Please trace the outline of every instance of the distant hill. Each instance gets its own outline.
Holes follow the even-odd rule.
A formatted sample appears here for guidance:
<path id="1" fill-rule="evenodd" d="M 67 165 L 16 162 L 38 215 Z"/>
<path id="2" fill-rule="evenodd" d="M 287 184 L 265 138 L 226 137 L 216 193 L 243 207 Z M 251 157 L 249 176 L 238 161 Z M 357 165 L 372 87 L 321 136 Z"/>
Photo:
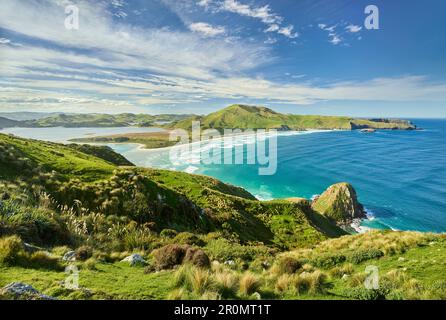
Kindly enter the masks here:
<path id="1" fill-rule="evenodd" d="M 9 119 L 2 117 L 0 117 L 0 129 L 12 127 L 18 126 L 20 123 L 17 121 Z"/>
<path id="2" fill-rule="evenodd" d="M 166 126 L 170 128 L 180 128 L 190 130 L 192 121 L 200 121 L 203 129 L 213 128 L 214 129 L 236 128 L 241 129 L 264 129 L 293 130 L 324 129 L 330 129 L 349 130 L 370 128 L 377 129 L 408 130 L 416 129 L 416 126 L 405 120 L 379 119 L 359 119 L 343 116 L 293 115 L 295 114 L 282 114 L 268 108 L 264 107 L 241 105 L 233 105 L 203 117 L 195 116 L 175 122 Z"/>
<path id="3" fill-rule="evenodd" d="M 114 115 L 108 114 L 58 114 L 53 116 L 31 120 L 21 122 L 21 127 L 71 127 L 69 128 L 78 127 L 115 127 L 138 126 L 144 127 L 155 126 L 160 122 L 170 122 L 179 120 L 190 117 L 190 115 L 178 115 L 168 114 L 160 115 L 138 114 L 125 113 L 123 114 L 118 114 Z"/>
<path id="4" fill-rule="evenodd" d="M 61 113 L 55 113 L 35 112 L 0 112 L 0 117 L 2 117 L 13 120 L 20 121 L 33 120 L 45 118 L 53 116 L 60 114 Z"/>

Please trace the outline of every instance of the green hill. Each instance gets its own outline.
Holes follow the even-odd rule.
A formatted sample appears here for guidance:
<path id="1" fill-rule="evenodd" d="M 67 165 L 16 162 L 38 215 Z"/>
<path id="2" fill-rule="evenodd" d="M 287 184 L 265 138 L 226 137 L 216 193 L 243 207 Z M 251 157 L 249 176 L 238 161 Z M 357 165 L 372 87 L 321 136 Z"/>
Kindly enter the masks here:
<path id="1" fill-rule="evenodd" d="M 22 121 L 19 126 L 26 127 L 104 127 L 113 127 L 136 126 L 148 127 L 149 126 L 156 126 L 158 122 L 167 122 L 180 120 L 191 115 L 172 115 L 168 114 L 162 115 L 134 114 L 127 113 L 118 115 L 104 114 L 59 114 L 47 117 L 32 120 Z"/>
<path id="2" fill-rule="evenodd" d="M 353 216 L 359 205 L 355 199 L 353 186 L 340 184 L 329 189 L 321 198 L 321 215 L 313 210 L 309 200 L 298 198 L 270 201 L 258 201 L 247 191 L 209 177 L 178 172 L 123 166 L 126 162 L 111 150 L 84 146 L 64 145 L 20 138 L 0 134 L 0 299 L 46 299 L 43 295 L 31 290 L 28 294 L 18 293 L 11 288 L 29 285 L 44 294 L 60 299 L 327 299 L 446 299 L 446 280 L 443 270 L 446 257 L 446 235 L 412 232 L 375 231 L 359 235 L 348 235 L 330 220 Z M 76 289 L 64 287 L 65 268 L 73 264 L 81 271 L 81 287 Z M 364 287 L 368 266 L 378 267 L 380 288 L 372 289 Z M 134 265 L 122 259 L 131 257 L 131 253 L 144 260 Z"/>
<path id="3" fill-rule="evenodd" d="M 331 129 L 348 130 L 369 128 L 380 129 L 400 129 L 402 130 L 415 129 L 416 127 L 408 121 L 402 120 L 378 119 L 357 119 L 349 117 L 335 116 L 299 115 L 278 113 L 268 108 L 242 105 L 233 105 L 203 117 L 196 116 L 167 125 L 170 128 L 180 128 L 190 130 L 192 121 L 201 121 L 202 129 L 207 129 L 211 128 L 221 130 L 226 128 L 231 129 L 267 129 L 290 130 L 325 129 Z"/>

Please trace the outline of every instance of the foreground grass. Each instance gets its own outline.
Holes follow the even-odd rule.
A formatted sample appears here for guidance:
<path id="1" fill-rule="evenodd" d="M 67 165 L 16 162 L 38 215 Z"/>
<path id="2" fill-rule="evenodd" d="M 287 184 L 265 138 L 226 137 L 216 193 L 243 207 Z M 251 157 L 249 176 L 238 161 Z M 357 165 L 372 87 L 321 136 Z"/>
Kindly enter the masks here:
<path id="1" fill-rule="evenodd" d="M 119 300 L 123 299 L 138 300 L 144 299 L 151 300 L 159 300 L 166 299 L 172 288 L 171 282 L 172 272 L 166 271 L 148 274 L 144 274 L 144 268 L 139 268 L 131 267 L 124 263 L 106 264 L 100 263 L 96 265 L 96 270 L 80 269 L 79 278 L 79 282 L 80 290 L 67 290 L 61 285 L 68 275 L 64 272 L 60 272 L 16 267 L 0 267 L 0 287 L 16 281 L 23 282 L 31 285 L 43 293 L 61 299 L 110 299 Z"/>

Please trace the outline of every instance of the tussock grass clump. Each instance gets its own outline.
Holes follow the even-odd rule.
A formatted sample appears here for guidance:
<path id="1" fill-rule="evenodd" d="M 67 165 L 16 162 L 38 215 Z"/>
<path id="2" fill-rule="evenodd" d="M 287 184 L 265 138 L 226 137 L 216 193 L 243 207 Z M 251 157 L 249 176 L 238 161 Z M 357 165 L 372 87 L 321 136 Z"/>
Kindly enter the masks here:
<path id="1" fill-rule="evenodd" d="M 350 275 L 354 272 L 353 265 L 349 263 L 342 266 L 337 266 L 333 268 L 329 271 L 329 275 L 334 278 L 341 278 L 345 275 Z"/>
<path id="2" fill-rule="evenodd" d="M 234 272 L 227 270 L 226 271 L 218 272 L 214 274 L 214 280 L 216 284 L 218 291 L 222 296 L 224 298 L 235 298 L 237 294 L 238 286 L 239 288 L 239 276 Z"/>
<path id="3" fill-rule="evenodd" d="M 11 236 L 9 237 L 5 237 L 0 239 L 0 263 L 7 266 L 11 266 L 16 265 L 22 263 L 25 255 L 23 241 L 17 236 Z"/>
<path id="4" fill-rule="evenodd" d="M 96 258 L 92 257 L 88 259 L 82 264 L 83 268 L 93 271 L 98 269 L 97 268 L 98 260 Z"/>
<path id="5" fill-rule="evenodd" d="M 311 273 L 305 272 L 296 277 L 295 287 L 298 293 L 320 294 L 324 293 L 326 289 L 326 275 L 319 270 L 317 270 Z"/>
<path id="6" fill-rule="evenodd" d="M 53 270 L 61 270 L 63 269 L 61 265 L 59 263 L 59 259 L 56 257 L 52 256 L 48 253 L 43 251 L 38 251 L 33 253 L 29 256 L 27 265 L 30 267 L 37 269 L 42 268 L 42 269 Z"/>
<path id="7" fill-rule="evenodd" d="M 295 287 L 298 276 L 296 276 L 288 274 L 281 274 L 277 279 L 275 285 L 275 292 L 278 294 L 282 294 L 292 289 Z"/>
<path id="8" fill-rule="evenodd" d="M 239 285 L 239 289 L 240 295 L 245 296 L 249 296 L 253 294 L 260 288 L 261 284 L 261 282 L 259 278 L 254 274 L 250 272 L 246 272 L 241 276 Z"/>
<path id="9" fill-rule="evenodd" d="M 216 285 L 211 273 L 207 270 L 187 264 L 182 266 L 174 273 L 173 280 L 173 286 L 177 288 L 183 289 L 182 295 L 184 296 L 184 292 L 190 292 L 196 297 L 203 295 L 207 291 L 215 291 Z"/>

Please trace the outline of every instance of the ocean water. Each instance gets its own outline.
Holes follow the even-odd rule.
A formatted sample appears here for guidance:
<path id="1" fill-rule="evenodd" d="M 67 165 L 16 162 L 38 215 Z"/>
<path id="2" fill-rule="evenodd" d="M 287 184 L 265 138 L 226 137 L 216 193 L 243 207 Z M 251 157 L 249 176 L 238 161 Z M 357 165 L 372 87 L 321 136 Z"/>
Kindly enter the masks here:
<path id="1" fill-rule="evenodd" d="M 225 182 L 243 187 L 260 199 L 299 197 L 310 198 L 314 195 L 322 193 L 331 184 L 343 181 L 351 183 L 357 190 L 360 202 L 364 204 L 370 216 L 362 225 L 371 228 L 446 232 L 446 120 L 413 120 L 423 131 L 381 131 L 371 134 L 352 131 L 315 132 L 278 136 L 278 168 L 275 175 L 267 176 L 258 176 L 258 165 L 202 165 L 186 163 L 171 163 L 168 150 L 142 150 L 134 145 L 119 145 L 113 147 L 138 165 L 185 171 L 213 176 Z"/>
<path id="2" fill-rule="evenodd" d="M 278 165 L 276 174 L 269 176 L 258 175 L 258 165 L 206 165 L 187 162 L 191 159 L 176 158 L 171 162 L 168 149 L 146 150 L 135 144 L 111 144 L 110 146 L 139 166 L 155 167 L 209 175 L 231 184 L 242 186 L 260 199 L 299 197 L 311 198 L 314 194 L 319 194 L 332 184 L 343 181 L 351 183 L 357 190 L 360 202 L 367 208 L 371 218 L 363 222 L 363 226 L 385 229 L 410 230 L 446 232 L 446 120 L 413 120 L 423 131 L 381 131 L 371 134 L 367 134 L 356 131 L 343 131 L 313 132 L 285 134 L 278 137 Z M 65 140 L 87 134 L 105 134 L 103 129 L 90 129 L 86 132 L 75 132 L 71 129 L 58 128 L 55 132 L 42 132 L 41 129 L 12 130 L 14 134 L 39 139 L 56 141 Z M 129 132 L 142 132 L 141 128 L 131 128 Z"/>

